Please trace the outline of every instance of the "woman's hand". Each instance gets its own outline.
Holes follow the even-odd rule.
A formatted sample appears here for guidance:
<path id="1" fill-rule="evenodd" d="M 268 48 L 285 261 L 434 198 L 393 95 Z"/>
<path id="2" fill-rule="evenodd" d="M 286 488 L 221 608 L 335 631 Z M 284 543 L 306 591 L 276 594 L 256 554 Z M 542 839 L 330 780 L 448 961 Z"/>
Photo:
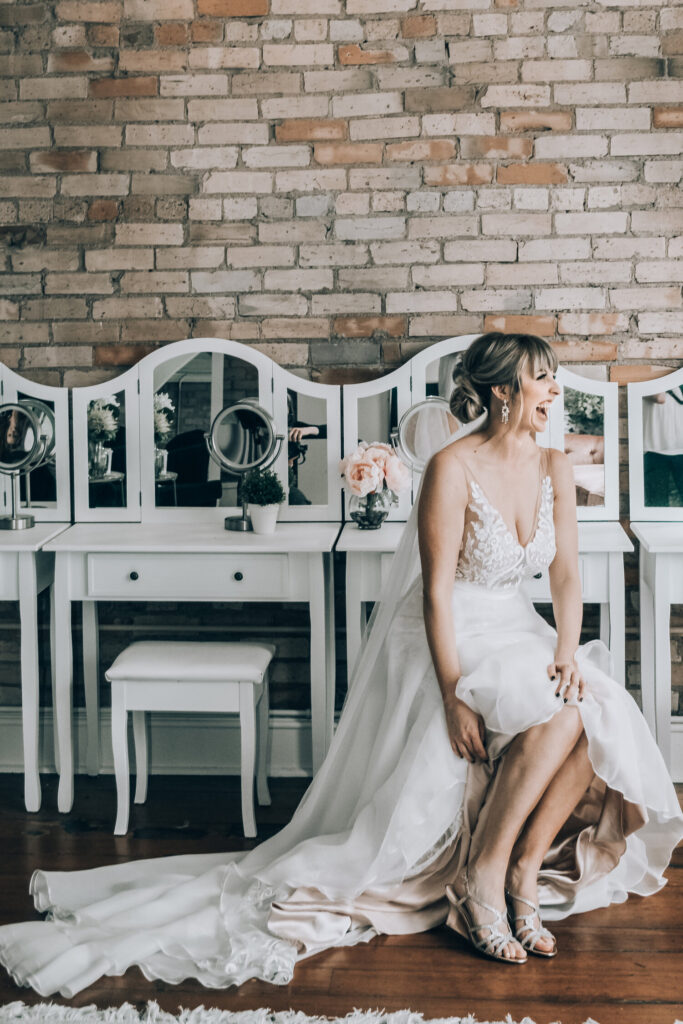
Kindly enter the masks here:
<path id="1" fill-rule="evenodd" d="M 300 442 L 304 437 L 311 436 L 317 436 L 319 432 L 319 427 L 312 425 L 304 427 L 293 427 L 289 429 L 288 440 L 294 442 Z"/>
<path id="2" fill-rule="evenodd" d="M 582 701 L 585 693 L 586 684 L 580 671 L 573 657 L 564 657 L 557 654 L 555 661 L 548 666 L 548 674 L 551 681 L 555 683 L 555 690 L 556 696 L 562 697 L 566 704 L 572 697 Z"/>
<path id="3" fill-rule="evenodd" d="M 472 710 L 461 700 L 454 695 L 444 701 L 448 733 L 452 748 L 455 754 L 471 763 L 488 760 L 485 744 L 485 729 L 483 718 Z"/>

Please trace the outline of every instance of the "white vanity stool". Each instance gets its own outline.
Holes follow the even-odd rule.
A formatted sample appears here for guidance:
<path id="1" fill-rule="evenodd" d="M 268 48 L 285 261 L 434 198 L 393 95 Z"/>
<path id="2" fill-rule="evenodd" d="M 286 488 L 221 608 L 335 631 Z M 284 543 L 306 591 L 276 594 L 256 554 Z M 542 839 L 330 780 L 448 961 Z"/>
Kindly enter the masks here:
<path id="1" fill-rule="evenodd" d="M 254 838 L 257 833 L 254 814 L 253 796 L 257 743 L 258 747 L 257 793 L 259 804 L 270 805 L 267 780 L 268 718 L 269 714 L 268 669 L 276 648 L 266 644 L 218 642 L 136 642 L 121 652 L 105 674 L 111 684 L 112 700 L 112 742 L 117 792 L 117 813 L 114 831 L 116 835 L 127 834 L 129 814 L 129 766 L 127 732 L 127 713 L 132 710 L 137 774 L 135 803 L 145 803 L 147 788 L 147 750 L 145 711 L 155 711 L 221 713 L 239 713 L 241 736 L 241 787 L 242 817 L 245 836 Z M 259 708 L 258 723 L 256 713 L 257 704 Z"/>

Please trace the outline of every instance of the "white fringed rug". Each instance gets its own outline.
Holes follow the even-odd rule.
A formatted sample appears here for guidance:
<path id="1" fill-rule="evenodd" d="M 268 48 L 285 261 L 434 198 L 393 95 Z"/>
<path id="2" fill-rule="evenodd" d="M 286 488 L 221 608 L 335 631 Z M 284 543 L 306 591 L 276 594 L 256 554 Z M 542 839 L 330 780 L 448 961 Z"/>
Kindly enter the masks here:
<path id="1" fill-rule="evenodd" d="M 45 1003 L 29 1006 L 19 1001 L 0 1007 L 0 1024 L 535 1024 L 528 1016 L 516 1023 L 508 1014 L 503 1021 L 479 1021 L 473 1016 L 424 1019 L 421 1014 L 406 1010 L 387 1014 L 380 1011 L 354 1011 L 343 1018 L 313 1017 L 297 1011 L 272 1012 L 268 1009 L 233 1012 L 201 1007 L 190 1010 L 181 1010 L 177 1016 L 163 1011 L 156 1002 L 149 1002 L 145 1010 L 139 1010 L 127 1003 L 117 1008 L 100 1009 L 93 1005 L 82 1008 L 75 1008 Z M 599 1024 L 590 1017 L 584 1024 Z"/>

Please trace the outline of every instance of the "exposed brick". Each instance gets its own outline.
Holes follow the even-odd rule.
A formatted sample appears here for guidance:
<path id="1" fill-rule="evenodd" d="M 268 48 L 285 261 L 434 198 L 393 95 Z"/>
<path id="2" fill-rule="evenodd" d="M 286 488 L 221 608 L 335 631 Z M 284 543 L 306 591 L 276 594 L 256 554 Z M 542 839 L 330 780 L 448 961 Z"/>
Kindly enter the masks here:
<path id="1" fill-rule="evenodd" d="M 556 332 L 556 317 L 548 316 L 489 314 L 484 317 L 484 331 L 500 331 L 508 333 L 526 333 L 544 337 L 552 337 Z"/>
<path id="2" fill-rule="evenodd" d="M 434 36 L 437 30 L 436 19 L 433 15 L 413 15 L 402 18 L 400 22 L 401 34 L 404 38 L 426 38 Z"/>
<path id="3" fill-rule="evenodd" d="M 528 164 L 518 164 L 500 165 L 497 169 L 497 182 L 502 185 L 523 184 L 549 185 L 566 183 L 569 179 L 566 167 L 556 163 L 540 163 L 536 162 Z"/>
<path id="4" fill-rule="evenodd" d="M 267 15 L 269 11 L 269 0 L 197 0 L 197 10 L 198 14 L 211 17 L 258 17 Z"/>
<path id="5" fill-rule="evenodd" d="M 314 145 L 314 158 L 316 162 L 323 165 L 336 164 L 362 164 L 373 163 L 380 164 L 382 160 L 382 145 L 370 143 L 334 143 L 326 144 L 322 143 Z"/>
<path id="6" fill-rule="evenodd" d="M 64 22 L 80 22 L 117 23 L 121 20 L 123 13 L 123 4 L 118 0 L 67 0 L 61 0 L 56 6 L 57 17 Z"/>
<path id="7" fill-rule="evenodd" d="M 570 313 L 561 313 L 558 318 L 558 333 L 562 334 L 581 335 L 585 336 L 609 334 L 624 332 L 628 329 L 628 317 L 623 314 L 613 313 L 590 313 L 586 314 Z M 610 359 L 614 357 L 606 355 L 598 358 Z"/>
<path id="8" fill-rule="evenodd" d="M 473 104 L 475 95 L 474 87 L 463 86 L 416 89 L 407 89 L 405 93 L 405 111 L 410 112 L 422 113 L 443 112 L 449 112 L 469 108 Z"/>
<path id="9" fill-rule="evenodd" d="M 455 143 L 450 140 L 419 140 L 392 144 L 387 146 L 386 151 L 387 159 L 391 161 L 400 161 L 413 163 L 419 161 L 436 161 L 452 159 L 455 155 Z"/>
<path id="10" fill-rule="evenodd" d="M 561 363 L 574 362 L 598 362 L 615 360 L 619 352 L 619 348 L 616 343 L 601 341 L 579 341 L 573 340 L 569 342 L 554 342 L 553 347 Z M 558 327 L 558 332 L 563 334 L 562 327 Z"/>
<path id="11" fill-rule="evenodd" d="M 210 22 L 196 21 L 191 23 L 190 28 L 190 35 L 192 43 L 214 43 L 223 41 L 223 24 L 219 22 Z"/>
<path id="12" fill-rule="evenodd" d="M 87 73 L 100 73 L 104 72 L 111 73 L 114 66 L 113 57 L 104 57 L 96 58 L 83 50 L 74 50 L 52 53 L 48 55 L 48 74 L 55 73 L 81 71 Z"/>
<path id="13" fill-rule="evenodd" d="M 458 163 L 440 167 L 424 167 L 424 183 L 429 186 L 470 185 L 486 184 L 491 182 L 493 177 L 493 166 L 488 164 L 476 164 Z"/>
<path id="14" fill-rule="evenodd" d="M 275 128 L 275 137 L 278 142 L 318 141 L 334 141 L 345 140 L 348 136 L 348 127 L 347 122 L 343 120 L 302 118 L 302 119 L 285 120 Z"/>
<path id="15" fill-rule="evenodd" d="M 609 368 L 609 380 L 620 385 L 625 385 L 629 383 L 653 380 L 658 378 L 670 372 L 669 368 L 658 365 L 625 365 L 614 365 Z"/>
<path id="16" fill-rule="evenodd" d="M 156 345 L 135 345 L 117 344 L 115 345 L 97 345 L 93 350 L 93 365 L 98 366 L 131 367 L 156 349 Z"/>
<path id="17" fill-rule="evenodd" d="M 90 203 L 88 208 L 87 219 L 90 221 L 115 221 L 119 213 L 119 205 L 115 200 L 103 199 L 99 199 Z"/>
<path id="18" fill-rule="evenodd" d="M 75 150 L 63 151 L 34 152 L 30 154 L 30 169 L 35 173 L 54 171 L 81 172 L 95 172 L 97 168 L 97 153 L 92 150 L 79 151 Z"/>
<path id="19" fill-rule="evenodd" d="M 159 46 L 184 46 L 189 40 L 188 24 L 182 23 L 170 23 L 162 23 L 155 26 L 155 37 L 156 41 Z"/>
<path id="20" fill-rule="evenodd" d="M 156 96 L 158 92 L 158 79 L 154 77 L 133 77 L 131 78 L 115 78 L 90 80 L 89 85 L 89 92 L 92 97 L 145 96 Z"/>
<path id="21" fill-rule="evenodd" d="M 363 316 L 359 317 L 349 316 L 347 317 L 337 317 L 333 320 L 332 331 L 334 335 L 352 338 L 365 338 L 372 337 L 378 334 L 393 337 L 404 337 L 407 329 L 407 321 L 405 316 Z"/>
<path id="22" fill-rule="evenodd" d="M 114 24 L 92 24 L 87 26 L 87 35 L 88 41 L 92 46 L 111 47 L 118 47 L 119 43 L 119 30 Z"/>
<path id="23" fill-rule="evenodd" d="M 364 49 L 356 44 L 338 46 L 338 58 L 341 65 L 385 64 L 405 61 L 408 57 L 408 53 L 405 47 L 397 46 L 393 48 L 384 50 Z"/>

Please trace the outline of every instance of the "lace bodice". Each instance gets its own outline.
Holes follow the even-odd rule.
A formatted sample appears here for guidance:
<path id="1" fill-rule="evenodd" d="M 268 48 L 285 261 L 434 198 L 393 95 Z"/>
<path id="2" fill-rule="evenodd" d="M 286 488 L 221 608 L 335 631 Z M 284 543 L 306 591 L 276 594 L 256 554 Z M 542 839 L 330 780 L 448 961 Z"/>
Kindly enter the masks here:
<path id="1" fill-rule="evenodd" d="M 554 493 L 550 476 L 546 474 L 542 480 L 535 529 L 529 542 L 524 547 L 511 532 L 500 513 L 490 502 L 477 482 L 469 476 L 470 499 L 467 509 L 464 536 L 455 575 L 457 579 L 480 584 L 492 589 L 510 589 L 547 568 L 552 561 L 556 552 L 553 513 Z"/>

